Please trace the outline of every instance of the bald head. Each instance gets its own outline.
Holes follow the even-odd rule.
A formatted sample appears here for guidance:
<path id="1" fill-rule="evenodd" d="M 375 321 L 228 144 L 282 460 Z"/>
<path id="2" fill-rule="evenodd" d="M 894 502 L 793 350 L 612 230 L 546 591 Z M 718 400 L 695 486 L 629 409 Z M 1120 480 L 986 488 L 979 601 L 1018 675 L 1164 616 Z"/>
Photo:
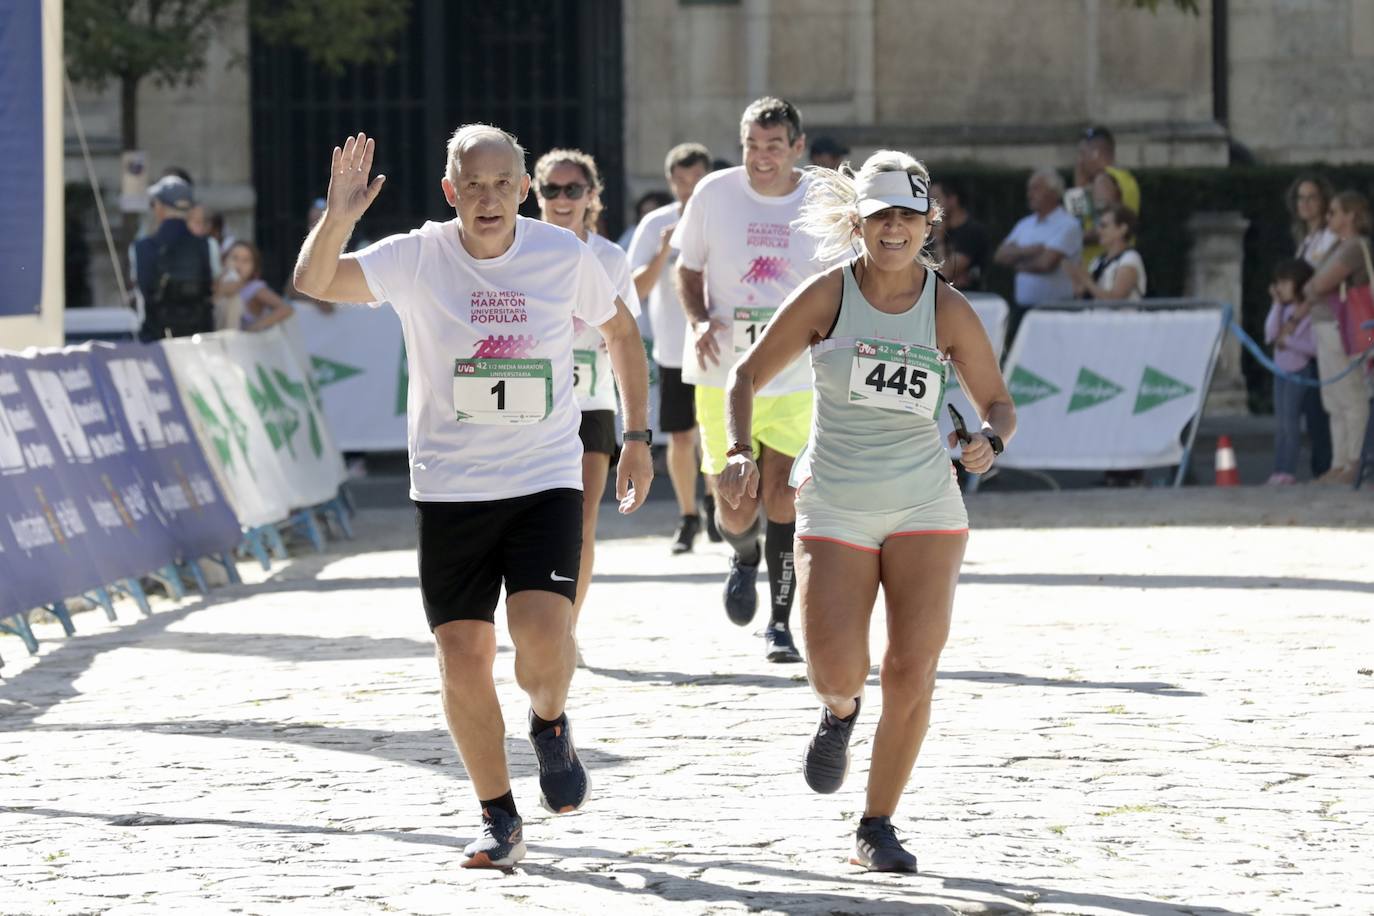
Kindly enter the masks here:
<path id="1" fill-rule="evenodd" d="M 462 169 L 463 156 L 481 149 L 484 153 L 496 149 L 503 150 L 511 156 L 512 168 L 511 173 L 515 178 L 526 173 L 526 152 L 513 135 L 499 128 L 489 125 L 475 123 L 460 126 L 449 139 L 447 150 L 446 176 L 453 184 L 458 185 L 458 177 Z"/>

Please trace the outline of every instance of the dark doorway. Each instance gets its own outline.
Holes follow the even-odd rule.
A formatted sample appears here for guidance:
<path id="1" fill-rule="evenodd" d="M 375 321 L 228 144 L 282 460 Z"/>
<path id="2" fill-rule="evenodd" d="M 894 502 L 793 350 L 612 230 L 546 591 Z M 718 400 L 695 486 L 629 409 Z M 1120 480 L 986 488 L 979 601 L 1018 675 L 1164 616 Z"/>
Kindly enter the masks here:
<path id="1" fill-rule="evenodd" d="M 257 241 L 263 250 L 266 278 L 275 285 L 285 280 L 305 232 L 309 203 L 326 192 L 330 150 L 352 132 L 364 131 L 378 140 L 374 171 L 388 175 L 385 189 L 359 227 L 357 235 L 373 240 L 418 226 L 425 220 L 451 218 L 439 188 L 447 138 L 459 124 L 481 120 L 512 131 L 528 150 L 530 166 L 541 153 L 557 146 L 575 146 L 594 155 L 606 179 L 605 204 L 613 239 L 623 227 L 623 90 L 621 2 L 610 0 L 413 0 L 410 23 L 389 66 L 352 67 L 336 79 L 310 65 L 302 51 L 253 41 L 251 51 L 253 155 Z"/>

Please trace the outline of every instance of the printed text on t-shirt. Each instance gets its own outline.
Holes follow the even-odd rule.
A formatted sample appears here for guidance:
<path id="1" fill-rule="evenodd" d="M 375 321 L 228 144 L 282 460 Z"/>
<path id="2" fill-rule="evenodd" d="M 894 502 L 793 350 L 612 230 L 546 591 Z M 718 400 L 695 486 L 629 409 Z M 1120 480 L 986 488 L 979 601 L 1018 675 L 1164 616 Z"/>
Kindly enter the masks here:
<path id="1" fill-rule="evenodd" d="M 778 248 L 785 249 L 789 247 L 791 228 L 789 224 L 782 223 L 750 222 L 747 227 L 746 243 L 747 247 L 760 248 Z"/>
<path id="2" fill-rule="evenodd" d="M 471 321 L 475 324 L 499 324 L 522 323 L 528 320 L 525 295 L 514 291 L 477 290 L 472 292 L 470 300 Z"/>

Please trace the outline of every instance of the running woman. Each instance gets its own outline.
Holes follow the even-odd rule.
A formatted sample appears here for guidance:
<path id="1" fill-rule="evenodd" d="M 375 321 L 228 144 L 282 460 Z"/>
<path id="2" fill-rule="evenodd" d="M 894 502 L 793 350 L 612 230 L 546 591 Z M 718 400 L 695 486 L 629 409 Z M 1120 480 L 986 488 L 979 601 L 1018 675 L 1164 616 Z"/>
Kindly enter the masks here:
<path id="1" fill-rule="evenodd" d="M 701 524 L 696 502 L 696 489 L 700 466 L 693 386 L 683 382 L 683 346 L 686 334 L 684 314 L 671 281 L 677 254 L 671 246 L 671 236 L 698 183 L 710 172 L 712 158 L 708 148 L 698 143 L 683 143 L 672 148 L 665 158 L 665 174 L 675 199 L 673 203 L 649 212 L 638 224 L 628 251 L 635 286 L 642 301 L 646 302 L 654 342 L 653 357 L 658 365 L 660 400 L 658 425 L 668 437 L 667 467 L 682 519 L 673 537 L 671 552 L 678 555 L 692 550 Z"/>
<path id="2" fill-rule="evenodd" d="M 577 434 L 582 441 L 582 562 L 577 571 L 577 594 L 573 601 L 573 635 L 592 581 L 592 566 L 596 552 L 596 521 L 601 511 L 601 499 L 616 451 L 615 422 L 615 382 L 611 370 L 611 356 L 600 330 L 575 317 L 573 321 L 573 395 L 582 414 L 582 425 Z M 577 149 L 551 149 L 534 163 L 534 191 L 542 220 L 573 232 L 595 255 L 630 314 L 639 317 L 639 295 L 630 276 L 630 263 L 618 244 L 596 233 L 596 218 L 601 215 L 601 176 L 592 157 Z M 577 652 L 577 667 L 585 667 L 580 646 Z"/>
<path id="3" fill-rule="evenodd" d="M 556 814 L 577 810 L 588 798 L 589 778 L 574 748 L 565 707 L 576 656 L 571 617 L 579 573 L 583 505 L 579 413 L 573 393 L 573 318 L 598 328 L 607 340 L 612 367 L 621 385 L 628 433 L 616 480 L 621 512 L 632 512 L 645 501 L 652 477 L 647 428 L 647 364 L 637 325 L 592 252 L 570 232 L 516 214 L 530 187 L 524 151 L 513 136 L 495 127 L 470 123 L 450 138 L 442 191 L 457 218 L 384 239 L 355 254 L 339 254 L 356 223 L 381 191 L 384 175 L 369 181 L 375 142 L 361 134 L 334 150 L 325 214 L 303 244 L 295 269 L 296 289 L 331 302 L 390 302 L 400 316 L 409 364 L 408 431 L 412 498 L 417 506 L 420 593 L 437 648 L 445 716 L 482 809 L 483 834 L 465 848 L 464 867 L 510 867 L 525 855 L 522 823 L 512 795 L 505 755 L 505 728 L 491 670 L 497 650 L 493 617 L 503 583 L 518 684 L 530 696 L 529 736 L 538 760 L 542 805 Z"/>
<path id="4" fill-rule="evenodd" d="M 699 183 L 674 232 L 672 243 L 680 252 L 677 274 L 679 297 L 691 327 L 684 346 L 682 381 L 694 384 L 696 413 L 702 436 L 703 472 L 718 476 L 726 467 L 725 387 L 730 366 L 754 343 L 788 294 L 823 265 L 815 260 L 816 239 L 793 228 L 807 190 L 808 176 L 795 167 L 806 148 L 800 113 L 790 102 L 765 96 L 745 108 L 740 127 L 744 166 L 715 171 Z M 810 379 L 803 361 L 798 359 L 779 371 L 759 393 L 751 439 L 763 472 L 760 494 L 742 494 L 735 506 L 716 502 L 718 528 L 734 550 L 723 595 L 728 619 L 743 627 L 753 620 L 757 607 L 756 581 L 760 560 L 766 558 L 771 600 L 770 622 L 765 631 L 765 655 L 773 662 L 800 662 L 789 624 L 794 592 L 794 493 L 788 482 L 789 468 L 808 437 L 812 406 Z M 767 522 L 762 549 L 759 542 L 759 495 Z"/>
<path id="5" fill-rule="evenodd" d="M 760 472 L 750 443 L 757 393 L 809 347 L 816 394 L 816 416 L 806 451 L 795 469 L 801 615 L 811 684 L 824 705 L 819 728 L 805 752 L 804 777 L 813 791 L 838 791 L 849 767 L 848 747 L 869 669 L 869 622 L 880 583 L 885 596 L 889 642 L 881 665 L 883 708 L 875 734 L 864 815 L 858 825 L 853 862 L 877 871 L 916 871 L 916 859 L 901 846 L 890 823 L 927 730 L 938 660 L 948 634 L 954 590 L 967 539 L 967 516 L 937 424 L 951 367 L 981 416 L 988 418 L 981 430 L 966 436 L 961 461 L 971 473 L 985 473 L 1015 431 L 1015 412 L 984 329 L 967 300 L 938 275 L 922 249 L 939 211 L 929 202 L 927 169 L 904 152 L 879 151 L 858 172 L 817 171 L 799 225 L 822 238 L 821 257 L 857 251 L 855 259 L 813 278 L 790 297 L 759 342 L 732 370 L 729 392 L 730 463 L 718 481 L 721 501 L 741 503 L 760 488 Z"/>

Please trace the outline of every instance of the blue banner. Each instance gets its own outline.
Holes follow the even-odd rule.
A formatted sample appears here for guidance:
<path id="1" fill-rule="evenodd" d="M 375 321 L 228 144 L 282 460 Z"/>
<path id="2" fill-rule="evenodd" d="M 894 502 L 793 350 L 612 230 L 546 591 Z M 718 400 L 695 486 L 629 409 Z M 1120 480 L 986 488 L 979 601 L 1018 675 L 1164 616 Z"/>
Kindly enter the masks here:
<path id="1" fill-rule="evenodd" d="M 108 412 L 118 417 L 133 460 L 149 494 L 150 504 L 169 532 L 177 559 L 188 559 L 233 549 L 241 538 L 241 527 L 225 498 L 195 438 L 164 353 L 157 345 L 127 344 L 94 344 L 90 350 Z"/>
<path id="2" fill-rule="evenodd" d="M 107 582 L 96 563 L 92 546 L 99 530 L 89 506 L 85 505 L 83 486 L 74 486 L 63 458 L 63 450 L 33 393 L 26 371 L 33 361 L 11 354 L 0 354 L 0 493 L 2 521 L 0 537 L 0 562 L 4 563 L 4 579 L 0 586 L 0 617 L 97 588 Z"/>
<path id="3" fill-rule="evenodd" d="M 43 281 L 44 207 L 44 116 L 42 0 L 0 0 L 0 126 L 0 202 L 0 279 L 0 316 L 33 315 L 40 311 Z"/>

